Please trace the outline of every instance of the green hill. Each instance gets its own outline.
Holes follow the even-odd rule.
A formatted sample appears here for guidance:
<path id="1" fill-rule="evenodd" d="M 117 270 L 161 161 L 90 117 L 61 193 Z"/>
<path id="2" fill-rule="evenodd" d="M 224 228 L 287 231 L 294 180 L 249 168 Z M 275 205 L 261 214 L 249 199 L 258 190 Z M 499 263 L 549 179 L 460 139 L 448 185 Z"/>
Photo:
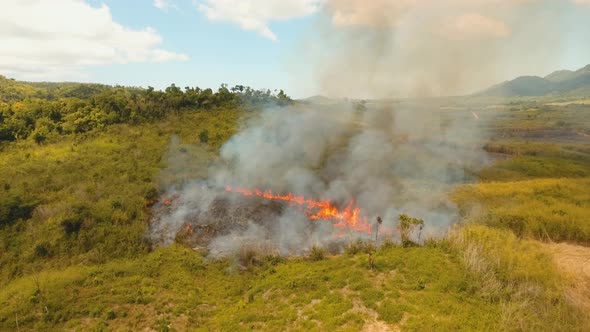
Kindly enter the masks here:
<path id="1" fill-rule="evenodd" d="M 581 245 L 590 244 L 590 199 L 589 195 L 590 153 L 584 135 L 589 134 L 590 114 L 588 106 L 548 106 L 534 102 L 514 103 L 493 109 L 466 103 L 481 119 L 475 123 L 494 133 L 484 149 L 501 157 L 483 170 L 470 170 L 481 182 L 457 187 L 449 196 L 457 206 L 461 219 L 448 236 L 405 246 L 385 238 L 378 249 L 371 243 L 350 242 L 341 255 L 330 255 L 320 247 L 298 257 L 284 257 L 245 248 L 235 256 L 215 260 L 187 245 L 180 232 L 172 246 L 158 249 L 146 238 L 151 214 L 150 204 L 161 192 L 162 170 L 168 166 L 167 152 L 172 148 L 185 155 L 183 169 L 193 177 L 216 159 L 221 145 L 236 133 L 243 119 L 256 116 L 260 102 L 285 102 L 285 97 L 222 87 L 218 91 L 174 88 L 159 90 L 77 85 L 90 88 L 76 97 L 57 94 L 57 100 L 35 97 L 37 91 L 47 91 L 47 86 L 5 80 L 16 94 L 3 98 L 0 126 L 11 129 L 9 138 L 0 142 L 0 331 L 217 330 L 324 330 L 495 331 L 588 331 L 590 323 L 581 306 L 571 301 L 572 281 L 560 273 L 543 241 L 567 241 Z M 41 127 L 47 129 L 45 140 L 35 138 Z M 66 85 L 56 90 L 69 91 L 77 86 Z M 179 145 L 170 145 L 171 138 L 178 137 Z"/>
<path id="2" fill-rule="evenodd" d="M 525 97 L 529 96 L 566 95 L 570 94 L 587 95 L 590 91 L 590 65 L 575 71 L 561 70 L 552 73 L 543 78 L 536 76 L 522 76 L 510 81 L 507 81 L 489 88 L 477 94 L 480 96 L 505 97 Z"/>

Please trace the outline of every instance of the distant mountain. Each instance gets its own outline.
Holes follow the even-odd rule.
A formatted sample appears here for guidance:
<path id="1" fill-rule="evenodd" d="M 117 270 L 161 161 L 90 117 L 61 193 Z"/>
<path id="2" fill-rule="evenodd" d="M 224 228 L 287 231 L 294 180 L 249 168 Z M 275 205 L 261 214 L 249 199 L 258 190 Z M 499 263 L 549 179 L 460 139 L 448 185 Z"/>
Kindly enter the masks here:
<path id="1" fill-rule="evenodd" d="M 300 99 L 299 101 L 304 103 L 320 105 L 319 104 L 327 105 L 325 104 L 334 104 L 342 101 L 342 99 L 337 99 L 328 97 L 321 95 L 316 95 L 304 99 Z"/>
<path id="2" fill-rule="evenodd" d="M 567 70 L 558 70 L 546 76 L 545 77 L 546 80 L 553 82 L 559 82 L 567 80 L 571 78 L 574 73 L 573 71 Z"/>
<path id="3" fill-rule="evenodd" d="M 543 96 L 553 94 L 559 95 L 564 94 L 586 93 L 590 92 L 590 65 L 575 71 L 565 70 L 556 71 L 544 77 L 532 76 L 525 76 L 519 77 L 513 80 L 504 82 L 491 87 L 477 94 L 481 96 L 515 97 L 520 96 Z"/>

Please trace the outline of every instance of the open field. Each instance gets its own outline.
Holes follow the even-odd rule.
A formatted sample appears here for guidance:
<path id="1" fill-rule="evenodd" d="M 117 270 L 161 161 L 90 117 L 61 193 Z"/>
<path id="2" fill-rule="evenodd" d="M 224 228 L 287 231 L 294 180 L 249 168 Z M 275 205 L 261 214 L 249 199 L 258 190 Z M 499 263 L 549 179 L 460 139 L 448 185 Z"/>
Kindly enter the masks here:
<path id="1" fill-rule="evenodd" d="M 25 331 L 42 330 L 154 330 L 158 331 L 211 330 L 387 330 L 396 331 L 451 330 L 588 331 L 590 324 L 584 314 L 586 298 L 572 295 L 572 284 L 587 285 L 589 276 L 572 267 L 570 251 L 563 242 L 584 246 L 590 245 L 590 139 L 576 133 L 589 133 L 590 110 L 581 106 L 544 109 L 529 105 L 486 108 L 465 102 L 464 108 L 443 111 L 472 118 L 472 110 L 481 118 L 471 120 L 486 132 L 486 141 L 475 142 L 497 157 L 483 169 L 470 170 L 473 180 L 453 190 L 452 196 L 462 219 L 447 237 L 426 241 L 423 246 L 406 248 L 391 243 L 376 249 L 369 244 L 350 244 L 343 255 L 331 256 L 319 248 L 301 257 L 282 258 L 266 253 L 244 251 L 235 258 L 215 260 L 178 242 L 169 247 L 153 250 L 145 237 L 150 214 L 149 203 L 164 183 L 168 184 L 198 176 L 216 158 L 219 147 L 237 131 L 243 112 L 234 108 L 171 114 L 160 121 L 137 124 L 117 124 L 83 134 L 59 136 L 39 145 L 31 139 L 4 144 L 0 153 L 0 190 L 4 190 L 0 212 L 17 219 L 0 226 L 0 329 Z M 184 156 L 179 164 L 170 164 L 167 157 L 171 151 Z M 209 143 L 202 143 L 198 133 L 208 131 Z"/>

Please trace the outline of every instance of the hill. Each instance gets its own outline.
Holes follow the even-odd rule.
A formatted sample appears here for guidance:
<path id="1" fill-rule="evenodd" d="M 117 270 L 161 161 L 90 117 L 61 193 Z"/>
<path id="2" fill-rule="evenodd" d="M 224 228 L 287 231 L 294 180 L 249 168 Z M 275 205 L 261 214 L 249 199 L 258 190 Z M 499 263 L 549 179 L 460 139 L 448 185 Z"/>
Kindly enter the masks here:
<path id="1" fill-rule="evenodd" d="M 480 96 L 503 97 L 519 97 L 557 95 L 580 94 L 588 94 L 590 91 L 590 65 L 575 71 L 563 70 L 556 71 L 544 77 L 534 76 L 522 76 L 510 81 L 507 81 L 491 87 L 477 94 Z"/>
<path id="2" fill-rule="evenodd" d="M 186 233 L 179 232 L 172 246 L 155 248 L 146 236 L 152 212 L 150 204 L 159 198 L 166 183 L 193 179 L 218 157 L 220 146 L 238 132 L 244 117 L 257 115 L 247 104 L 235 102 L 224 90 L 209 92 L 171 88 L 163 92 L 110 86 L 100 93 L 46 100 L 31 96 L 46 86 L 9 80 L 5 83 L 24 97 L 12 96 L 12 102 L 0 103 L 0 123 L 11 135 L 0 141 L 0 308 L 0 331 L 91 331 L 150 330 L 161 331 L 240 330 L 351 331 L 366 330 L 455 331 L 460 330 L 589 331 L 588 319 L 570 298 L 571 280 L 561 276 L 542 240 L 566 241 L 583 245 L 590 244 L 589 206 L 590 151 L 585 137 L 590 120 L 587 106 L 547 106 L 535 103 L 513 103 L 492 112 L 483 105 L 470 107 L 481 119 L 476 121 L 467 113 L 469 123 L 496 133 L 485 149 L 502 156 L 499 162 L 472 173 L 482 181 L 456 188 L 450 198 L 458 205 L 458 218 L 465 225 L 454 229 L 448 237 L 405 245 L 383 238 L 382 244 L 350 242 L 339 256 L 318 247 L 297 257 L 281 257 L 274 253 L 244 248 L 238 255 L 214 260 L 203 250 L 194 250 L 186 241 Z M 444 112 L 444 117 L 463 116 L 468 112 L 461 110 Z M 172 180 L 167 167 L 181 170 Z M 39 140 L 38 132 L 46 134 L 46 140 Z M 169 158 L 174 152 L 183 158 Z"/>

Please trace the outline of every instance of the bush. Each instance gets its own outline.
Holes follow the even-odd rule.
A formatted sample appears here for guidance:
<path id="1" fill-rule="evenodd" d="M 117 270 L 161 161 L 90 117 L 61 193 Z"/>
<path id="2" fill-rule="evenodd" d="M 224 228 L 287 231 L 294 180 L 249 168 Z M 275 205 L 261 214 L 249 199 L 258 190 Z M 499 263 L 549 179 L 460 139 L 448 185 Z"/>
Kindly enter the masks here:
<path id="1" fill-rule="evenodd" d="M 310 260 L 315 261 L 319 261 L 324 260 L 326 255 L 326 251 L 322 248 L 321 247 L 313 246 L 310 250 L 309 254 L 308 256 Z"/>
<path id="2" fill-rule="evenodd" d="M 204 130 L 200 132 L 199 137 L 199 141 L 204 144 L 207 144 L 209 141 L 209 134 L 207 130 Z"/>
<path id="3" fill-rule="evenodd" d="M 411 217 L 405 214 L 399 214 L 399 220 L 398 229 L 401 236 L 402 246 L 406 247 L 415 246 L 416 242 L 410 240 L 410 236 L 418 226 L 420 232 L 422 230 L 425 222 L 421 219 Z"/>
<path id="4" fill-rule="evenodd" d="M 20 197 L 16 197 L 4 196 L 0 201 L 0 227 L 11 224 L 20 219 L 26 220 L 31 218 L 33 212 L 37 205 L 37 202 L 27 202 L 23 201 Z"/>
<path id="5" fill-rule="evenodd" d="M 34 133 L 33 136 L 34 141 L 38 144 L 42 144 L 47 138 L 45 134 L 37 131 L 37 132 Z"/>
<path id="6" fill-rule="evenodd" d="M 50 247 L 48 243 L 41 243 L 36 245 L 34 250 L 35 256 L 41 258 L 45 258 L 51 256 L 51 254 Z"/>
<path id="7" fill-rule="evenodd" d="M 351 243 L 345 248 L 345 252 L 349 255 L 355 255 L 360 253 L 364 253 L 368 254 L 373 252 L 375 251 L 375 247 L 373 243 L 359 240 L 352 243 Z"/>
<path id="8" fill-rule="evenodd" d="M 76 234 L 80 231 L 83 221 L 79 218 L 74 217 L 72 218 L 67 218 L 63 220 L 62 219 L 61 225 L 66 235 L 69 236 Z"/>

